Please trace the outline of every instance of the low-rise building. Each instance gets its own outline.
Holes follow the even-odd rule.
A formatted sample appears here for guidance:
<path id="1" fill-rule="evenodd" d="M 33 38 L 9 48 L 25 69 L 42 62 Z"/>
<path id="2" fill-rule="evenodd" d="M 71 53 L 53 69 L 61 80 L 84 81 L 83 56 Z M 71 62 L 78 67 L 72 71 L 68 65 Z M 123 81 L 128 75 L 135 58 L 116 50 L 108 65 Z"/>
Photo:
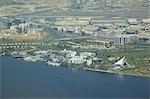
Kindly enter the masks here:
<path id="1" fill-rule="evenodd" d="M 66 54 L 66 57 L 72 57 L 76 55 L 77 53 L 78 52 L 74 51 L 64 49 L 64 50 L 59 53 L 63 53 Z"/>
<path id="2" fill-rule="evenodd" d="M 28 25 L 30 24 L 20 24 L 18 25 L 14 25 L 10 26 L 10 30 L 13 32 L 18 33 L 27 33 L 30 26 Z"/>
<path id="3" fill-rule="evenodd" d="M 54 24 L 57 26 L 85 26 L 89 24 L 89 21 L 75 20 L 69 20 L 65 21 L 56 21 Z"/>
<path id="4" fill-rule="evenodd" d="M 68 61 L 69 64 L 82 64 L 87 61 L 85 60 L 87 59 L 82 58 L 84 57 L 78 56 L 74 56 L 68 59 Z"/>
<path id="5" fill-rule="evenodd" d="M 96 55 L 96 53 L 87 52 L 84 52 L 80 53 L 80 56 L 83 56 L 92 57 Z"/>
<path id="6" fill-rule="evenodd" d="M 131 19 L 127 19 L 127 23 L 130 25 L 138 25 L 138 23 L 137 19 L 133 18 L 129 18 Z"/>
<path id="7" fill-rule="evenodd" d="M 143 24 L 150 24 L 150 18 L 146 19 L 142 19 Z"/>
<path id="8" fill-rule="evenodd" d="M 86 65 L 90 66 L 92 63 L 92 59 L 88 59 L 86 62 Z"/>

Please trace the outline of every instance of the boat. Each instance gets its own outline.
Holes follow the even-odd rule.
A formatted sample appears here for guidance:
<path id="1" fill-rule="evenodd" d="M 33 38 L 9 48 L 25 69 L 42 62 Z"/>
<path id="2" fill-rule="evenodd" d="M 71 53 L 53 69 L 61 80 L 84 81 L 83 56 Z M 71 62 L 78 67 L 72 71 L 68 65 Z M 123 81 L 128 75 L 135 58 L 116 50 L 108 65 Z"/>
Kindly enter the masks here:
<path id="1" fill-rule="evenodd" d="M 52 62 L 48 61 L 47 64 L 53 66 L 60 66 L 62 64 L 60 63 Z"/>
<path id="2" fill-rule="evenodd" d="M 16 58 L 23 58 L 23 56 L 19 54 L 14 54 L 13 57 Z"/>

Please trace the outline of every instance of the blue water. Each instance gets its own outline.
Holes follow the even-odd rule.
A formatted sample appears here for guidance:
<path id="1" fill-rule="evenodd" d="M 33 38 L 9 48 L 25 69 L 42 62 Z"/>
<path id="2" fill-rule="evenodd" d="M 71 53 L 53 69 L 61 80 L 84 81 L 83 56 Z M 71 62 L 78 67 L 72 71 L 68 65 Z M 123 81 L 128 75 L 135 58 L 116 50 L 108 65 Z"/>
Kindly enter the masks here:
<path id="1" fill-rule="evenodd" d="M 16 60 L 15 58 L 6 56 L 5 57 L 1 57 L 1 63 L 0 67 L 1 73 L 1 77 L 2 87 L 1 85 L 2 93 L 2 99 L 9 99 L 13 98 L 14 99 L 25 99 L 23 98 L 29 99 L 37 97 L 41 97 L 40 99 L 44 98 L 42 97 L 46 97 L 49 99 L 57 98 L 57 99 L 61 98 L 66 99 L 78 98 L 82 99 L 83 98 L 87 99 L 88 98 L 92 99 L 96 98 L 101 99 L 109 98 L 118 99 L 148 99 L 149 93 L 149 78 L 136 77 L 130 76 L 126 76 L 115 74 L 109 74 L 105 73 L 93 72 L 81 70 L 72 70 L 68 68 L 62 67 L 51 67 L 42 63 L 36 62 L 28 62 L 21 60 Z"/>

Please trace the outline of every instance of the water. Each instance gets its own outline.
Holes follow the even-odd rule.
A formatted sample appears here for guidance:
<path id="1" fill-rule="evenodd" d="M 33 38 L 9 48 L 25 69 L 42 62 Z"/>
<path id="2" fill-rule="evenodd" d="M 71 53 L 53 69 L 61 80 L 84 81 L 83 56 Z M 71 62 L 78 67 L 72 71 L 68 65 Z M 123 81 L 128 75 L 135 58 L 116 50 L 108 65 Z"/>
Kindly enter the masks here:
<path id="1" fill-rule="evenodd" d="M 36 62 L 28 62 L 21 60 L 16 60 L 15 58 L 6 56 L 5 57 L 1 57 L 1 61 L 2 79 L 1 78 L 2 86 L 2 99 L 14 98 L 15 99 L 25 99 L 23 98 L 29 99 L 33 98 L 37 99 L 37 97 L 42 97 L 39 99 L 43 99 L 43 97 L 47 97 L 48 99 L 52 98 L 58 98 L 56 99 L 62 98 L 66 99 L 77 98 L 81 98 L 79 99 L 85 98 L 85 99 L 89 98 L 94 99 L 92 98 L 104 99 L 106 98 L 123 99 L 133 98 L 138 99 L 148 99 L 149 90 L 149 86 L 148 84 L 150 79 L 148 78 L 137 77 L 129 76 L 125 76 L 116 74 L 112 74 L 93 72 L 81 70 L 72 70 L 67 68 L 61 67 L 50 67 L 42 63 Z"/>

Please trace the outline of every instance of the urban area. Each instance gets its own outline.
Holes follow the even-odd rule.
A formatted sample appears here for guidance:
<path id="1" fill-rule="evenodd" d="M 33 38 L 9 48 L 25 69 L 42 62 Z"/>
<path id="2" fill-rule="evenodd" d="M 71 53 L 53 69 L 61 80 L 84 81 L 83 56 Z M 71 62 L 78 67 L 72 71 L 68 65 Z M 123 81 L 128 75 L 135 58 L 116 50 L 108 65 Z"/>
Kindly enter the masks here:
<path id="1" fill-rule="evenodd" d="M 26 60 L 24 61 L 42 62 L 50 66 L 64 66 L 69 68 L 78 69 L 82 69 L 90 71 L 100 72 L 117 73 L 137 76 L 150 77 L 150 15 L 148 10 L 149 6 L 146 0 L 130 0 L 129 4 L 128 0 L 36 0 L 11 0 L 11 3 L 4 0 L 0 0 L 0 56 L 10 55 L 18 59 Z"/>

